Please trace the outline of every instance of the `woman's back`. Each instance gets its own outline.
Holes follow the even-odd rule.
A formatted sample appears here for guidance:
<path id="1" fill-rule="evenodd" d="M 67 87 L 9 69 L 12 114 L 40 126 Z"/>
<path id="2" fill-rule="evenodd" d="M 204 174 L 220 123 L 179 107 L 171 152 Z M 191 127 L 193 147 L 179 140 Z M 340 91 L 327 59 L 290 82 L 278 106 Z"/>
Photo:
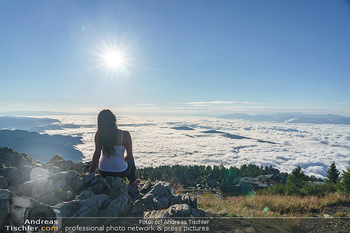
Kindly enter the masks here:
<path id="1" fill-rule="evenodd" d="M 123 131 L 120 130 L 120 141 L 119 145 L 115 145 L 109 155 L 107 151 L 102 148 L 102 157 L 100 161 L 99 168 L 99 170 L 107 172 L 121 172 L 127 169 L 127 164 L 125 161 L 124 156 L 125 150 L 125 146 L 123 146 Z M 119 132 L 118 135 L 119 137 Z"/>

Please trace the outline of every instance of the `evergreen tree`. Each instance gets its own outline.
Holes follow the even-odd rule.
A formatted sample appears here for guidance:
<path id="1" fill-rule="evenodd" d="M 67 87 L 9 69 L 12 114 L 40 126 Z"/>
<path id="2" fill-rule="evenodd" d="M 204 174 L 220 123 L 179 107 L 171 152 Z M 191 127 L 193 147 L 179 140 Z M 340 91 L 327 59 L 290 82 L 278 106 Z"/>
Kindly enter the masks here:
<path id="1" fill-rule="evenodd" d="M 285 187 L 288 195 L 289 194 L 300 194 L 301 189 L 304 187 L 307 178 L 306 176 L 301 170 L 301 169 L 299 166 L 293 170 L 291 174 L 287 178 L 286 186 Z"/>
<path id="2" fill-rule="evenodd" d="M 343 171 L 343 174 L 341 180 L 341 189 L 345 192 L 349 194 L 350 194 L 350 164 L 349 162 L 349 166 L 346 171 Z"/>
<path id="3" fill-rule="evenodd" d="M 340 173 L 336 168 L 335 162 L 333 162 L 330 166 L 329 170 L 327 172 L 326 182 L 329 183 L 331 183 L 336 184 L 340 179 L 339 177 Z"/>

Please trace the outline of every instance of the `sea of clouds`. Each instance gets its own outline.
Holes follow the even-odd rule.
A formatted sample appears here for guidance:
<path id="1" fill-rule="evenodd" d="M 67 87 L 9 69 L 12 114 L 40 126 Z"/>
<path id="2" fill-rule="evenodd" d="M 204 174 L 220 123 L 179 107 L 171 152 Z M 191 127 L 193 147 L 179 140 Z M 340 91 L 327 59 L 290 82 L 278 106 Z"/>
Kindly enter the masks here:
<path id="1" fill-rule="evenodd" d="M 180 164 L 185 165 L 217 165 L 222 164 L 227 167 L 234 166 L 238 167 L 244 164 L 251 164 L 272 166 L 284 172 L 291 172 L 295 167 L 300 166 L 306 174 L 318 177 L 324 177 L 331 163 L 335 160 L 338 170 L 345 170 L 350 160 L 350 125 L 304 124 L 257 122 L 252 122 L 240 120 L 232 120 L 201 117 L 157 117 L 123 116 L 118 118 L 119 129 L 130 131 L 133 141 L 133 151 L 137 167 L 143 167 Z M 54 116 L 50 117 L 60 120 L 62 125 L 72 125 L 80 126 L 53 130 L 47 130 L 43 132 L 52 135 L 69 135 L 82 137 L 83 144 L 76 145 L 76 148 L 82 152 L 85 161 L 91 160 L 94 150 L 94 136 L 96 132 L 96 116 L 83 116 Z"/>

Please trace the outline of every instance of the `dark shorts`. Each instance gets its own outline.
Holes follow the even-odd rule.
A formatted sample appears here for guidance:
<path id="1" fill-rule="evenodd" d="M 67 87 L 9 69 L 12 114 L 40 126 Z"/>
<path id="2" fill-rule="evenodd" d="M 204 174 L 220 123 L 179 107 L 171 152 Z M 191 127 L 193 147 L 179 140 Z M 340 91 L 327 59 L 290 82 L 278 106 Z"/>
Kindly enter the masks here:
<path id="1" fill-rule="evenodd" d="M 102 177 L 111 176 L 115 177 L 119 177 L 124 178 L 122 177 L 127 177 L 130 182 L 134 182 L 136 179 L 136 168 L 134 160 L 134 158 L 131 159 L 127 161 L 128 166 L 126 170 L 121 172 L 109 172 L 101 171 L 100 169 L 100 173 Z"/>

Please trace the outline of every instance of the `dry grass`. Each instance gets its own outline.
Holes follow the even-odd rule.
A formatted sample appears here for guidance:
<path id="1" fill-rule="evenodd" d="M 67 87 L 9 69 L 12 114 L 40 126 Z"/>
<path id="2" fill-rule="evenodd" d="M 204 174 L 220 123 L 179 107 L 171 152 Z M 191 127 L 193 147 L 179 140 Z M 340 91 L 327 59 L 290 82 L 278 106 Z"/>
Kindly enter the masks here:
<path id="1" fill-rule="evenodd" d="M 258 195 L 234 197 L 227 197 L 223 199 L 205 196 L 197 196 L 199 207 L 203 210 L 216 216 L 232 216 L 255 217 L 307 217 L 312 216 L 315 214 L 323 214 L 326 207 L 334 205 L 347 203 L 350 204 L 350 196 L 347 196 L 340 193 L 333 193 L 324 197 L 308 196 L 304 197 L 296 196 L 268 195 Z"/>

